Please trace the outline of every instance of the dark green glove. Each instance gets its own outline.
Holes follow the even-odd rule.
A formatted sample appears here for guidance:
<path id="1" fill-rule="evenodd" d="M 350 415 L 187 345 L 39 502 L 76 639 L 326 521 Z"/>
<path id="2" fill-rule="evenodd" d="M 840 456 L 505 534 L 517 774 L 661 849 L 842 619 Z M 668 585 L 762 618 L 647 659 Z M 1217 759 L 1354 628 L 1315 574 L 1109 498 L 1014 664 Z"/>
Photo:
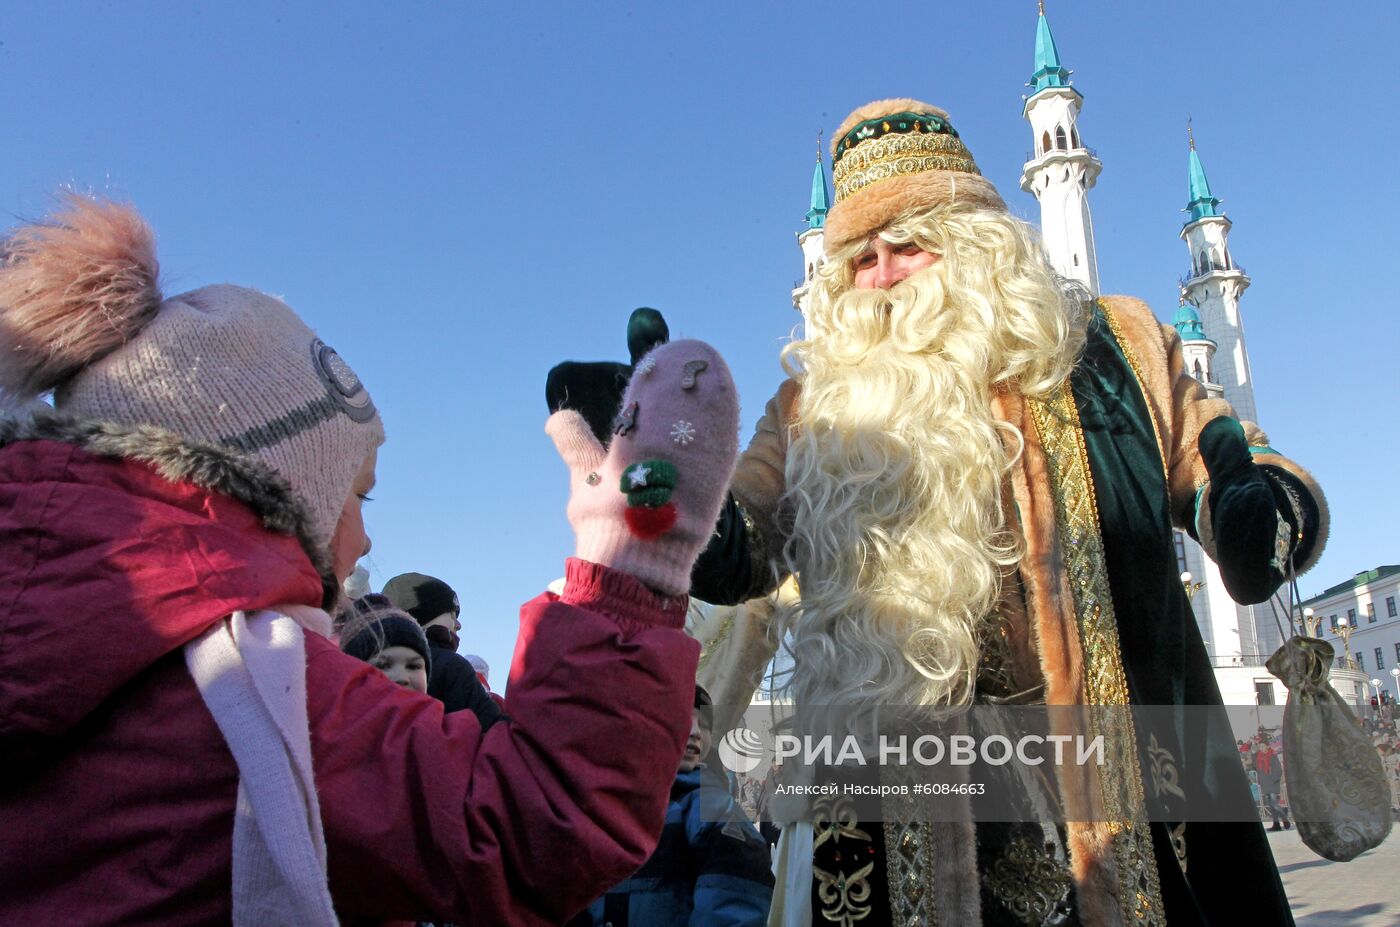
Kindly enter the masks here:
<path id="1" fill-rule="evenodd" d="M 1289 560 L 1297 545 L 1301 517 L 1283 487 L 1254 462 L 1239 421 L 1222 415 L 1209 422 L 1200 434 L 1199 448 L 1210 478 L 1210 522 L 1215 542 L 1217 562 L 1228 593 L 1240 604 L 1253 604 L 1267 601 L 1284 580 Z"/>
<path id="2" fill-rule="evenodd" d="M 613 421 L 635 364 L 653 348 L 668 341 L 669 332 L 662 314 L 654 309 L 643 307 L 633 311 L 628 321 L 627 340 L 631 363 L 566 361 L 557 365 L 548 372 L 546 386 L 546 399 L 550 413 L 571 408 L 581 414 L 600 443 L 606 446 L 610 443 L 613 429 Z"/>

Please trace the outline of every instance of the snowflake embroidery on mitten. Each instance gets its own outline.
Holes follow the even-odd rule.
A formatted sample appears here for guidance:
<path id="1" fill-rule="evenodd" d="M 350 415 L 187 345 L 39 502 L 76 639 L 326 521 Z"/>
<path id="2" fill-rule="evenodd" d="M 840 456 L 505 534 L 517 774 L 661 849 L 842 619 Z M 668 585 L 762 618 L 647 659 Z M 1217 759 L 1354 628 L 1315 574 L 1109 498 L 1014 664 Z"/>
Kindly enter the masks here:
<path id="1" fill-rule="evenodd" d="M 672 425 L 670 434 L 675 443 L 682 446 L 687 445 L 696 439 L 696 432 L 694 426 L 688 421 L 681 420 L 676 422 Z"/>

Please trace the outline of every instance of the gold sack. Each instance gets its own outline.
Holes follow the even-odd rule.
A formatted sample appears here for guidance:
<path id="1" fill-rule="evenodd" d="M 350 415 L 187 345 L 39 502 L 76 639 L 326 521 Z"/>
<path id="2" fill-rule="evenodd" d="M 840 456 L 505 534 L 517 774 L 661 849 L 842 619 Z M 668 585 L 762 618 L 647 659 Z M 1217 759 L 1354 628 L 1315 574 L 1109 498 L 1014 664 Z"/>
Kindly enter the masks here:
<path id="1" fill-rule="evenodd" d="M 1294 636 L 1268 660 L 1265 666 L 1289 688 L 1282 733 L 1288 797 L 1302 842 L 1324 858 L 1344 863 L 1379 845 L 1391 830 L 1390 792 L 1378 751 L 1363 732 L 1353 711 L 1327 682 L 1335 651 L 1330 644 L 1320 639 Z"/>

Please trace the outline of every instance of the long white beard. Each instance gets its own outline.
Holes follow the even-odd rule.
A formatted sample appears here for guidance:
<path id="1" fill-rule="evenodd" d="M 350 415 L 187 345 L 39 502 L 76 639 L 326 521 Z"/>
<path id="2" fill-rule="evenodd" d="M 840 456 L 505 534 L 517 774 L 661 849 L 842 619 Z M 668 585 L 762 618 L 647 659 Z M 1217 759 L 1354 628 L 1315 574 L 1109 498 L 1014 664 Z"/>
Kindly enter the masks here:
<path id="1" fill-rule="evenodd" d="M 1008 449 L 991 409 L 992 381 L 999 369 L 995 315 L 983 301 L 949 297 L 937 264 L 889 290 L 846 291 L 808 322 L 809 339 L 797 345 L 803 375 L 796 434 L 787 453 L 787 504 L 794 526 L 785 556 L 800 578 L 801 603 L 781 620 L 792 635 L 795 665 L 788 688 L 798 704 L 866 707 L 903 704 L 958 706 L 970 701 L 978 662 L 977 627 L 996 604 L 1002 570 L 1019 559 L 1019 542 L 1005 532 L 1001 486 L 1019 435 Z"/>

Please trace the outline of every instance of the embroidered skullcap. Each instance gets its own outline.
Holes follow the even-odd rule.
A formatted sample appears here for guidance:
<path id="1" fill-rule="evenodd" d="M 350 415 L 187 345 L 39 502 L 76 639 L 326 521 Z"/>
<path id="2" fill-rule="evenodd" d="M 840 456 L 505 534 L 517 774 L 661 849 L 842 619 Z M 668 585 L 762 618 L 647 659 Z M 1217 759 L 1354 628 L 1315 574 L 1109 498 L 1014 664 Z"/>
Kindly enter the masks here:
<path id="1" fill-rule="evenodd" d="M 853 111 L 836 132 L 832 144 L 835 203 L 825 219 L 824 248 L 829 255 L 854 240 L 866 238 L 905 214 L 950 202 L 1003 210 L 1007 207 L 993 185 L 982 176 L 975 161 L 943 109 L 913 99 L 899 98 L 872 102 Z"/>

